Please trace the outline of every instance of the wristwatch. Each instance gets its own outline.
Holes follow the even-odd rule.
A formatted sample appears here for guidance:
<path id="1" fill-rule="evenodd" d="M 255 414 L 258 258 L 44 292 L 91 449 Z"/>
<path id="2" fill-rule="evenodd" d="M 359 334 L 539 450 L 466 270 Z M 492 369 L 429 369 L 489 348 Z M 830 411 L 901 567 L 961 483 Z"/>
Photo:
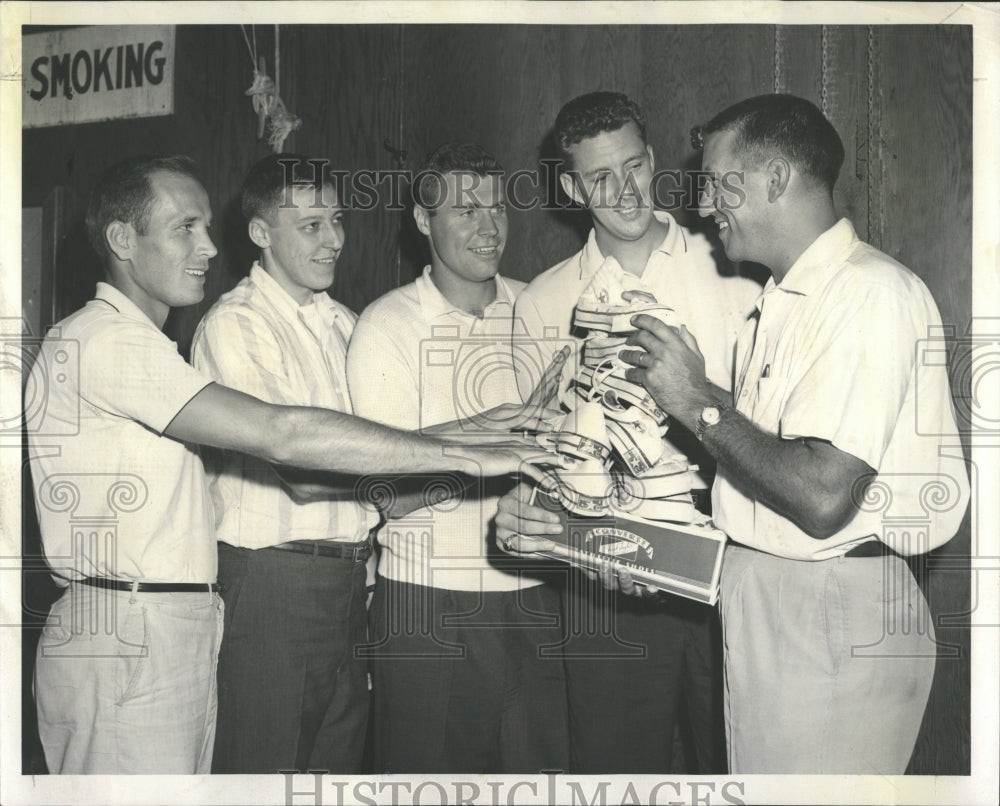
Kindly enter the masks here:
<path id="1" fill-rule="evenodd" d="M 715 404 L 703 408 L 696 424 L 695 435 L 699 440 L 703 440 L 704 433 L 706 429 L 720 422 L 723 412 L 731 408 L 723 404 Z"/>

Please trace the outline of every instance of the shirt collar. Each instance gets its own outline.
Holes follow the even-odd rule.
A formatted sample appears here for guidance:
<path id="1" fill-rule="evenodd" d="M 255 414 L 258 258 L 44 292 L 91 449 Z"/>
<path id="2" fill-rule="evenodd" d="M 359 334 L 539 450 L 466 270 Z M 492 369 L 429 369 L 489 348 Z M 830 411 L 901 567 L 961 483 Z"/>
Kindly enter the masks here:
<path id="1" fill-rule="evenodd" d="M 428 321 L 447 314 L 456 313 L 465 316 L 471 317 L 472 315 L 453 304 L 441 293 L 431 278 L 431 265 L 426 265 L 422 274 L 414 282 L 420 308 Z M 497 274 L 494 278 L 496 286 L 496 299 L 486 307 L 484 314 L 498 304 L 513 306 L 515 295 L 504 278 Z"/>
<path id="2" fill-rule="evenodd" d="M 765 292 L 772 287 L 776 287 L 783 291 L 805 295 L 809 295 L 824 287 L 827 283 L 840 269 L 842 262 L 840 256 L 854 247 L 858 239 L 852 224 L 847 218 L 843 218 L 815 239 L 796 260 L 780 283 L 775 285 L 772 277 L 765 288 Z"/>
<path id="3" fill-rule="evenodd" d="M 667 225 L 668 229 L 665 238 L 649 257 L 659 252 L 671 256 L 686 253 L 687 249 L 686 239 L 680 227 L 672 215 L 666 211 L 654 210 L 653 214 L 656 220 Z M 580 267 L 580 280 L 593 276 L 609 258 L 605 257 L 597 244 L 596 237 L 596 230 L 592 228 L 587 241 L 581 254 Z"/>
<path id="4" fill-rule="evenodd" d="M 110 305 L 127 317 L 145 322 L 160 330 L 147 314 L 140 309 L 136 304 L 121 291 L 109 283 L 100 280 L 96 286 L 95 298 L 103 301 Z"/>
<path id="5" fill-rule="evenodd" d="M 337 317 L 338 310 L 334 302 L 326 292 L 313 292 L 311 302 L 301 305 L 269 274 L 264 270 L 259 261 L 255 261 L 251 269 L 249 279 L 252 284 L 258 287 L 268 300 L 288 318 L 306 321 L 303 316 L 310 317 L 309 310 L 314 309 L 319 315 L 324 325 L 331 325 Z"/>

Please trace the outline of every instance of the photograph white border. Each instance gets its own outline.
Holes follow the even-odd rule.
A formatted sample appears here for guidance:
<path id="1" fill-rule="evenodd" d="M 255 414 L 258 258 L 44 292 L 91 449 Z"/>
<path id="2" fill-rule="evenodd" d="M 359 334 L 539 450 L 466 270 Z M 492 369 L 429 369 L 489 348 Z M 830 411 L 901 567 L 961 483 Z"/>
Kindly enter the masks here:
<path id="1" fill-rule="evenodd" d="M 635 3 L 483 2 L 290 2 L 3 3 L 0 54 L 0 264 L 0 318 L 5 322 L 20 319 L 21 87 L 20 25 L 151 24 L 319 24 L 386 23 L 675 24 L 948 24 L 973 26 L 973 104 L 974 136 L 973 211 L 973 334 L 1000 344 L 1000 7 L 995 4 L 918 3 L 639 2 Z M 668 785 L 657 790 L 659 803 L 726 803 L 722 788 L 728 781 L 742 784 L 728 793 L 746 803 L 793 804 L 993 804 L 997 803 L 1000 723 L 1000 606 L 999 439 L 973 435 L 974 491 L 972 582 L 972 773 L 968 776 L 832 776 L 608 777 L 603 804 L 645 803 L 654 786 L 676 780 L 679 791 Z M 0 595 L 0 802 L 5 806 L 24 804 L 310 804 L 320 802 L 301 793 L 289 800 L 288 782 L 280 776 L 25 776 L 21 774 L 21 727 L 20 534 L 20 452 L 13 443 L 0 445 Z M 333 778 L 323 780 L 322 803 L 390 802 L 394 790 L 399 803 L 454 803 L 474 790 L 454 787 L 460 780 L 479 785 L 483 803 L 569 803 L 574 780 L 588 799 L 601 790 L 602 777 L 457 776 Z M 975 406 L 990 423 L 1000 422 L 999 364 L 995 350 Z M 10 422 L 20 409 L 20 387 L 5 375 L 0 393 L 0 422 Z M 305 793 L 316 784 L 311 776 L 295 776 L 293 790 Z"/>

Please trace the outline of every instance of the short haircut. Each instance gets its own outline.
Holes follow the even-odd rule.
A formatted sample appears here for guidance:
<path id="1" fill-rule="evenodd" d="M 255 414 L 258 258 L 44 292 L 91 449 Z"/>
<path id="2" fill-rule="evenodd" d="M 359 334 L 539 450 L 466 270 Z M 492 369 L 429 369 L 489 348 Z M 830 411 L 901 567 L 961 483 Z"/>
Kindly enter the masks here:
<path id="1" fill-rule="evenodd" d="M 102 173 L 90 195 L 85 218 L 86 231 L 91 245 L 103 260 L 111 256 L 104 234 L 111 223 L 119 221 L 131 224 L 139 234 L 145 234 L 149 225 L 155 193 L 150 182 L 150 176 L 160 171 L 188 177 L 199 182 L 194 163 L 189 157 L 178 155 L 138 155 L 115 163 Z"/>
<path id="2" fill-rule="evenodd" d="M 449 142 L 435 148 L 427 157 L 422 168 L 414 178 L 413 195 L 414 204 L 425 208 L 433 216 L 445 200 L 441 182 L 444 174 L 451 172 L 465 172 L 483 177 L 503 175 L 504 169 L 497 159 L 478 144 L 469 142 Z"/>
<path id="3" fill-rule="evenodd" d="M 722 111 L 706 124 L 692 130 L 692 141 L 696 148 L 702 148 L 705 136 L 722 131 L 735 131 L 734 147 L 755 165 L 776 155 L 784 156 L 805 175 L 832 192 L 844 159 L 844 148 L 840 137 L 831 123 L 815 105 L 808 100 L 787 94 L 766 94 L 743 100 Z"/>
<path id="4" fill-rule="evenodd" d="M 646 117 L 638 105 L 626 95 L 617 92 L 597 91 L 579 96 L 566 103 L 558 113 L 552 132 L 554 142 L 567 167 L 572 167 L 572 158 L 568 149 L 584 140 L 606 132 L 614 132 L 631 122 L 637 125 L 642 141 L 646 145 Z"/>
<path id="5" fill-rule="evenodd" d="M 271 155 L 262 159 L 253 165 L 244 180 L 241 191 L 241 212 L 248 221 L 255 217 L 259 217 L 274 225 L 277 208 L 284 202 L 286 190 L 293 187 L 320 188 L 327 182 L 336 187 L 327 159 L 310 157 L 302 154 L 285 152 Z"/>

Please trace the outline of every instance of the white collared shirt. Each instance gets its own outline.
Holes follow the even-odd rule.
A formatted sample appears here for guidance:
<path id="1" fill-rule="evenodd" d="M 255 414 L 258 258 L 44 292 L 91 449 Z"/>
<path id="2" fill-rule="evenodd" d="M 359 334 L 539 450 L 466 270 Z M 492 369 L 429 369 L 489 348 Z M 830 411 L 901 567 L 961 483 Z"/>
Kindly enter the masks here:
<path id="1" fill-rule="evenodd" d="M 509 353 L 514 298 L 524 283 L 496 276 L 496 300 L 487 306 L 481 319 L 450 304 L 433 283 L 429 266 L 415 282 L 392 291 L 372 303 L 360 316 L 349 348 L 347 365 L 352 397 L 359 415 L 408 431 L 470 417 L 504 403 L 520 402 Z M 535 580 L 497 569 L 486 559 L 491 521 L 496 514 L 499 492 L 510 488 L 510 479 L 485 480 L 480 488 L 469 491 L 461 502 L 453 499 L 388 522 L 380 531 L 379 541 L 383 548 L 378 573 L 393 580 L 452 590 L 512 590 L 539 583 Z M 451 481 L 461 483 L 460 477 L 450 476 Z"/>
<path id="2" fill-rule="evenodd" d="M 256 262 L 247 278 L 218 299 L 199 324 L 192 345 L 192 363 L 220 383 L 274 404 L 314 406 L 352 414 L 351 400 L 347 390 L 345 358 L 356 316 L 324 293 L 315 293 L 309 303 L 301 306 Z M 293 540 L 329 540 L 353 542 L 364 539 L 380 518 L 373 508 L 357 504 L 352 494 L 304 503 L 296 502 L 268 463 L 242 453 L 206 451 L 209 487 L 215 507 L 218 539 L 237 547 L 257 549 Z"/>
<path id="3" fill-rule="evenodd" d="M 705 358 L 707 377 L 718 386 L 729 391 L 732 383 L 733 347 L 737 336 L 751 313 L 760 290 L 759 283 L 738 275 L 727 276 L 719 273 L 707 239 L 680 226 L 669 213 L 655 210 L 656 219 L 669 227 L 664 241 L 651 255 L 639 279 L 639 288 L 651 294 L 661 303 L 671 306 L 695 337 Z M 522 333 L 531 341 L 548 343 L 540 356 L 515 342 L 514 356 L 518 371 L 518 382 L 522 397 L 531 393 L 552 354 L 573 337 L 577 349 L 582 340 L 572 327 L 574 309 L 581 294 L 605 263 L 618 261 L 602 254 L 592 229 L 587 243 L 581 251 L 533 279 L 517 299 L 515 334 Z M 574 374 L 577 361 L 567 361 L 566 374 Z"/>
<path id="4" fill-rule="evenodd" d="M 759 284 L 740 275 L 720 275 L 706 238 L 683 229 L 667 212 L 655 211 L 655 218 L 669 227 L 664 240 L 650 256 L 638 281 L 638 288 L 651 294 L 660 302 L 672 307 L 695 338 L 705 358 L 706 375 L 710 381 L 725 390 L 731 390 L 735 339 L 754 310 L 754 303 L 760 292 Z M 517 298 L 513 352 L 520 394 L 524 397 L 530 394 L 554 353 L 568 343 L 575 349 L 563 371 L 564 384 L 577 373 L 584 336 L 573 329 L 573 314 L 579 298 L 597 272 L 608 262 L 617 264 L 616 258 L 601 254 L 593 229 L 587 243 L 581 251 L 535 278 Z M 696 474 L 695 487 L 707 488 L 711 479 L 703 470 Z M 666 438 L 672 453 L 683 453 L 674 441 L 669 431 Z"/>
<path id="5" fill-rule="evenodd" d="M 779 556 L 809 561 L 837 556 L 875 535 L 903 554 L 920 553 L 942 544 L 956 532 L 969 498 L 968 480 L 953 412 L 946 365 L 941 359 L 941 322 L 937 307 L 922 281 L 895 260 L 859 240 L 850 222 L 843 218 L 808 247 L 777 286 L 771 278 L 758 301 L 759 316 L 741 332 L 737 348 L 736 408 L 764 431 L 788 439 L 807 437 L 824 440 L 867 463 L 879 473 L 858 513 L 845 528 L 823 541 L 811 538 L 790 521 L 738 491 L 720 464 L 712 496 L 715 522 L 735 540 Z"/>
<path id="6" fill-rule="evenodd" d="M 97 285 L 96 299 L 55 326 L 46 337 L 28 382 L 26 418 L 32 455 L 31 470 L 44 551 L 58 584 L 89 576 L 178 583 L 210 583 L 216 580 L 217 565 L 214 529 L 202 462 L 196 448 L 162 435 L 179 411 L 212 380 L 187 364 L 167 337 L 133 302 L 113 286 L 102 282 Z"/>

